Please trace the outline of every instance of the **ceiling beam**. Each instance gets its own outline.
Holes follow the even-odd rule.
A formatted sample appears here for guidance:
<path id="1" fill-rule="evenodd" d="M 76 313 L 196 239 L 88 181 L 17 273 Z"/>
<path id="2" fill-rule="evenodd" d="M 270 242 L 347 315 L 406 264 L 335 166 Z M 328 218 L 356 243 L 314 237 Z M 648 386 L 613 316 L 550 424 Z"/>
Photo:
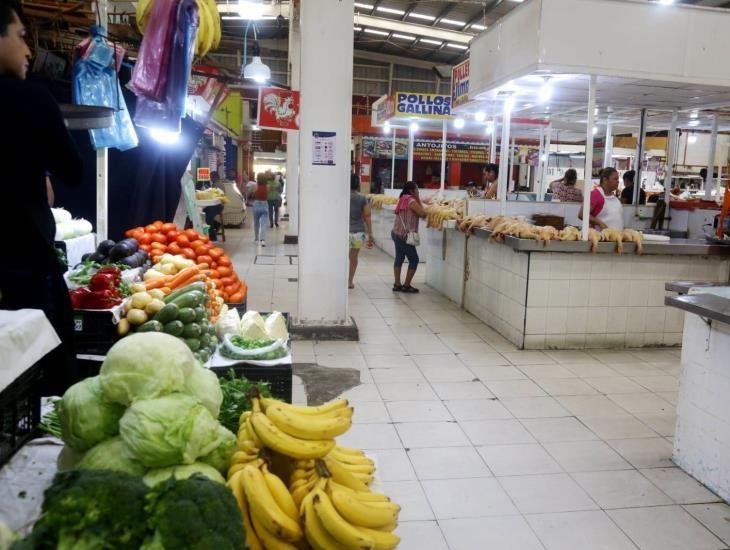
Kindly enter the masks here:
<path id="1" fill-rule="evenodd" d="M 354 57 L 358 58 L 371 60 L 386 63 L 392 63 L 399 65 L 413 67 L 430 70 L 434 67 L 435 63 L 430 61 L 425 61 L 421 59 L 413 59 L 365 50 L 354 50 Z"/>
<path id="2" fill-rule="evenodd" d="M 386 31 L 404 33 L 461 44 L 469 44 L 474 37 L 470 34 L 464 33 L 460 31 L 454 31 L 411 23 L 407 23 L 396 20 L 359 14 L 356 18 L 356 22 L 362 25 L 380 29 Z"/>
<path id="3" fill-rule="evenodd" d="M 447 2 L 447 5 L 437 14 L 436 19 L 432 22 L 431 26 L 435 26 L 435 25 L 440 23 L 443 18 L 451 12 L 454 8 L 456 4 L 455 2 Z"/>

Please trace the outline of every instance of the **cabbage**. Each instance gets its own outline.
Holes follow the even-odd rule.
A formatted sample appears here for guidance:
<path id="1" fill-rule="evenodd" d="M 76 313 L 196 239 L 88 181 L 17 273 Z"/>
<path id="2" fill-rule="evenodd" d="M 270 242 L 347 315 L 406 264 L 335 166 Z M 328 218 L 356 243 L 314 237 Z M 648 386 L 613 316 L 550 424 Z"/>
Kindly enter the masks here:
<path id="1" fill-rule="evenodd" d="M 75 226 L 73 221 L 67 221 L 56 224 L 55 240 L 67 240 L 73 238 L 75 235 Z"/>
<path id="2" fill-rule="evenodd" d="M 127 406 L 139 399 L 149 399 L 184 390 L 185 380 L 198 364 L 193 354 L 182 340 L 167 334 L 149 332 L 135 334 L 126 337 L 117 342 L 109 351 L 100 369 L 101 388 L 108 399 Z"/>
<path id="3" fill-rule="evenodd" d="M 220 340 L 222 340 L 225 334 L 239 334 L 240 330 L 241 320 L 237 309 L 231 308 L 224 314 L 220 316 L 215 326 L 217 335 Z"/>
<path id="4" fill-rule="evenodd" d="M 68 389 L 58 404 L 59 421 L 61 426 L 62 438 L 66 444 L 78 451 L 84 451 L 105 440 L 119 433 L 118 423 L 124 411 L 124 407 L 105 398 L 100 383 L 100 378 L 97 376 L 80 381 Z"/>
<path id="5" fill-rule="evenodd" d="M 84 453 L 76 450 L 71 447 L 64 445 L 59 454 L 56 461 L 57 470 L 61 472 L 75 469 L 83 457 Z"/>
<path id="6" fill-rule="evenodd" d="M 75 219 L 70 222 L 73 228 L 73 236 L 77 237 L 89 234 L 93 231 L 93 227 L 91 223 L 85 219 L 81 218 L 79 219 Z"/>
<path id="7" fill-rule="evenodd" d="M 263 319 L 258 312 L 250 311 L 245 313 L 241 320 L 240 329 L 240 335 L 244 338 L 248 340 L 268 339 Z"/>
<path id="8" fill-rule="evenodd" d="M 237 448 L 237 440 L 235 435 L 230 431 L 224 427 L 219 425 L 218 430 L 217 445 L 214 450 L 200 459 L 200 461 L 211 466 L 221 473 L 225 473 L 228 471 L 230 459 Z"/>
<path id="9" fill-rule="evenodd" d="M 63 208 L 51 208 L 55 223 L 58 224 L 63 222 L 67 222 L 71 221 L 72 217 L 71 213 Z"/>
<path id="10" fill-rule="evenodd" d="M 98 470 L 108 470 L 128 473 L 131 475 L 141 476 L 145 474 L 146 469 L 143 465 L 133 458 L 130 452 L 120 437 L 114 437 L 97 445 L 88 451 L 86 453 L 76 467 L 76 469 Z"/>
<path id="11" fill-rule="evenodd" d="M 223 397 L 222 391 L 216 374 L 212 371 L 201 366 L 196 365 L 193 369 L 191 375 L 187 378 L 184 392 L 198 399 L 210 411 L 214 418 L 218 418 Z"/>
<path id="12" fill-rule="evenodd" d="M 279 339 L 288 340 L 289 336 L 285 317 L 279 312 L 274 312 L 265 320 L 265 328 L 268 335 L 271 339 L 277 340 Z"/>
<path id="13" fill-rule="evenodd" d="M 202 475 L 213 481 L 217 482 L 221 484 L 225 484 L 225 480 L 221 474 L 215 469 L 208 465 L 200 462 L 196 462 L 189 465 L 183 465 L 151 470 L 143 478 L 144 483 L 150 487 L 152 487 L 174 476 L 176 480 L 186 479 L 196 474 Z"/>
<path id="14" fill-rule="evenodd" d="M 154 399 L 136 401 L 125 413 L 120 421 L 120 435 L 135 458 L 147 467 L 158 468 L 182 464 L 192 464 L 200 457 L 208 454 L 218 446 L 218 423 L 207 408 L 196 399 L 181 393 L 177 393 Z"/>

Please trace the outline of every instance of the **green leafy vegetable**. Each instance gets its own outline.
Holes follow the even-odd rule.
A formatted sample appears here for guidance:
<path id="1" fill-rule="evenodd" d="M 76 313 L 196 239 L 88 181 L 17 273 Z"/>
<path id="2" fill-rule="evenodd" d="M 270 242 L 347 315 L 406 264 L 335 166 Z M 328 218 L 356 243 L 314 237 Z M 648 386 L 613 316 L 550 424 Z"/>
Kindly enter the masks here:
<path id="1" fill-rule="evenodd" d="M 221 404 L 223 397 L 218 378 L 214 372 L 209 369 L 196 365 L 186 380 L 185 393 L 197 398 L 202 404 L 206 406 L 213 416 L 217 418 L 219 413 Z"/>
<path id="2" fill-rule="evenodd" d="M 237 439 L 233 432 L 220 425 L 218 426 L 217 443 L 216 448 L 208 454 L 198 459 L 202 462 L 214 468 L 221 473 L 226 473 L 229 467 L 229 463 L 232 456 L 237 449 Z"/>
<path id="3" fill-rule="evenodd" d="M 173 477 L 178 480 L 187 479 L 197 474 L 202 475 L 213 481 L 221 484 L 225 484 L 225 480 L 221 474 L 214 468 L 207 464 L 196 462 L 191 464 L 151 470 L 145 475 L 143 479 L 146 485 L 153 487 Z"/>
<path id="4" fill-rule="evenodd" d="M 237 377 L 234 370 L 230 369 L 227 375 L 219 380 L 220 386 L 223 394 L 223 398 L 218 419 L 221 425 L 236 434 L 239 426 L 239 418 L 244 411 L 251 410 L 251 403 L 248 396 L 252 388 L 257 388 L 260 393 L 267 397 L 272 397 L 268 384 L 260 382 L 256 383 L 251 382 L 243 376 Z"/>
<path id="5" fill-rule="evenodd" d="M 53 407 L 42 419 L 38 427 L 44 432 L 60 439 L 62 438 L 62 431 L 58 409 L 60 401 L 61 400 L 53 401 Z"/>
<path id="6" fill-rule="evenodd" d="M 271 339 L 246 339 L 239 335 L 235 335 L 231 337 L 231 343 L 240 348 L 249 350 L 254 349 L 266 347 L 271 345 L 276 341 Z"/>
<path id="7" fill-rule="evenodd" d="M 108 470 L 142 476 L 146 472 L 146 468 L 134 458 L 120 437 L 114 437 L 99 444 L 87 451 L 76 467 L 77 469 L 96 470 Z"/>

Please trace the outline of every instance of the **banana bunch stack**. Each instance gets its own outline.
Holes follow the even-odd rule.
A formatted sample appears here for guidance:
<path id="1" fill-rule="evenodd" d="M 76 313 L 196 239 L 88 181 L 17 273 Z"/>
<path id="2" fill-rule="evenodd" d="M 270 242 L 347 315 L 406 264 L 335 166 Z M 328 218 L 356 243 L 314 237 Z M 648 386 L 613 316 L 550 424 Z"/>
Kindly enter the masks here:
<path id="1" fill-rule="evenodd" d="M 199 15 L 199 25 L 196 38 L 196 53 L 200 56 L 204 56 L 208 51 L 215 50 L 219 46 L 221 39 L 221 22 L 217 7 L 215 0 L 197 0 Z M 154 4 L 154 0 L 139 0 L 136 9 L 136 22 L 140 33 L 144 35 L 152 8 Z"/>
<path id="2" fill-rule="evenodd" d="M 378 209 L 382 209 L 384 205 L 397 204 L 398 200 L 397 197 L 381 194 L 368 194 L 367 197 L 371 204 L 371 208 Z"/>
<path id="3" fill-rule="evenodd" d="M 442 230 L 444 221 L 449 220 L 458 220 L 460 216 L 455 208 L 451 206 L 447 206 L 434 204 L 424 207 L 427 215 L 427 227 L 438 229 L 438 230 Z"/>

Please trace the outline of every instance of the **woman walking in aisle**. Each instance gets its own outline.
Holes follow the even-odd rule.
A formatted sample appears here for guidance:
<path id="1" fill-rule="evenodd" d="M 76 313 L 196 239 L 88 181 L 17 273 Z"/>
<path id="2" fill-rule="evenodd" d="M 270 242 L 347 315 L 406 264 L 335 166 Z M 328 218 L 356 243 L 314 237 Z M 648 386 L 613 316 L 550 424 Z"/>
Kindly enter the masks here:
<path id="1" fill-rule="evenodd" d="M 396 217 L 391 235 L 395 245 L 394 279 L 393 291 L 411 293 L 420 292 L 410 284 L 416 272 L 419 258 L 416 248 L 418 236 L 418 230 L 419 218 L 426 218 L 426 213 L 420 200 L 417 186 L 414 181 L 409 181 L 404 186 L 395 210 Z M 401 284 L 401 274 L 402 266 L 406 257 L 408 258 L 408 268 L 404 284 Z"/>
<path id="2" fill-rule="evenodd" d="M 259 173 L 257 176 L 257 186 L 254 193 L 253 214 L 253 222 L 254 226 L 255 242 L 264 247 L 266 246 L 266 239 L 267 225 L 269 213 L 268 208 L 268 200 L 267 177 L 265 173 Z"/>
<path id="3" fill-rule="evenodd" d="M 366 197 L 359 192 L 360 186 L 358 180 L 351 180 L 350 208 L 349 231 L 349 289 L 354 289 L 354 277 L 358 265 L 359 253 L 363 245 L 366 243 L 368 247 L 372 247 L 372 238 L 371 209 Z"/>
<path id="4" fill-rule="evenodd" d="M 279 227 L 278 220 L 279 222 L 279 209 L 281 205 L 282 191 L 282 182 L 280 176 L 278 175 L 271 175 L 267 183 L 268 199 L 269 228 L 273 228 L 274 226 Z"/>

